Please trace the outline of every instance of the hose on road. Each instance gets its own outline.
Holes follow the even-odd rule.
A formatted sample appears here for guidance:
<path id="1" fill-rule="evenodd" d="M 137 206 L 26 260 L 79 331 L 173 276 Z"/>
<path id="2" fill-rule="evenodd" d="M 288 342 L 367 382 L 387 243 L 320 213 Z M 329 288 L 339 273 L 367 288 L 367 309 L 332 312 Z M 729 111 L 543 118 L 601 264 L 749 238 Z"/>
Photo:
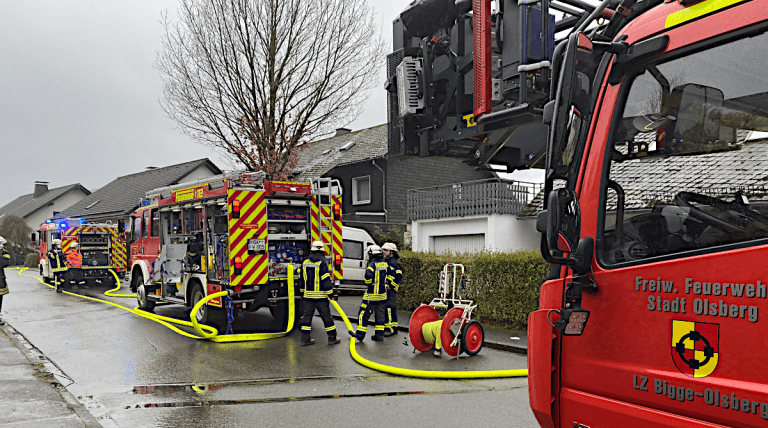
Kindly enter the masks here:
<path id="1" fill-rule="evenodd" d="M 199 324 L 195 315 L 202 306 L 210 300 L 228 295 L 227 291 L 217 292 L 204 297 L 190 310 L 190 321 L 181 320 L 150 313 L 137 308 L 131 309 L 110 301 L 65 291 L 62 292 L 70 295 L 108 304 L 157 322 L 184 336 L 196 339 L 205 339 L 220 343 L 264 340 L 282 337 L 289 333 L 293 328 L 295 320 L 295 297 L 293 283 L 293 269 L 289 264 L 288 275 L 288 324 L 285 332 L 218 335 L 218 331 L 213 327 Z M 407 377 L 449 379 L 503 378 L 516 377 L 527 377 L 528 369 L 491 370 L 477 371 L 443 371 L 410 369 L 391 366 L 371 361 L 361 356 L 356 350 L 356 338 L 350 338 L 349 351 L 351 356 L 358 364 L 380 372 Z M 121 287 L 119 279 L 114 271 L 110 270 L 114 276 L 117 285 L 114 289 L 108 290 L 104 294 L 111 297 L 136 297 L 132 294 L 115 294 Z M 331 300 L 332 304 L 343 320 L 349 331 L 355 331 L 350 321 L 338 302 Z M 34 278 L 50 288 L 56 288 L 48 284 L 36 276 L 22 274 L 28 268 L 21 268 L 19 275 Z M 198 335 L 192 334 L 178 328 L 174 325 L 180 325 L 193 328 Z"/>

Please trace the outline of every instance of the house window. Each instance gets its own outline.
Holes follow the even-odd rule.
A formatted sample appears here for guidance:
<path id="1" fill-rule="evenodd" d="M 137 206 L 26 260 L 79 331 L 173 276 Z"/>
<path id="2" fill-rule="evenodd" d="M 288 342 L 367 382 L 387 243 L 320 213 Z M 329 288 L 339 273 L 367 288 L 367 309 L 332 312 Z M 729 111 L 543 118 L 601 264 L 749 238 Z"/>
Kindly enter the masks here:
<path id="1" fill-rule="evenodd" d="M 363 177 L 352 178 L 352 191 L 353 205 L 368 204 L 371 202 L 370 176 Z"/>

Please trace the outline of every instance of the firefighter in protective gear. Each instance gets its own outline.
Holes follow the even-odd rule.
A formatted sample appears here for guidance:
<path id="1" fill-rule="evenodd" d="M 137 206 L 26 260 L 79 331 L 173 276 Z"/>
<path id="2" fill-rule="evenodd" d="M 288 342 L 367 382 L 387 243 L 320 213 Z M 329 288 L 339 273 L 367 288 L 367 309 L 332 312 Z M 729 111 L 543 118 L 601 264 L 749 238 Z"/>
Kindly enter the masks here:
<path id="1" fill-rule="evenodd" d="M 316 342 L 311 337 L 311 322 L 316 309 L 322 318 L 328 338 L 328 345 L 334 345 L 341 342 L 337 337 L 336 327 L 331 316 L 329 298 L 333 293 L 333 287 L 330 277 L 330 272 L 325 259 L 324 244 L 319 241 L 315 241 L 311 244 L 309 257 L 302 264 L 300 275 L 302 282 L 302 291 L 304 301 L 301 325 L 301 342 L 302 346 L 312 345 Z"/>
<path id="2" fill-rule="evenodd" d="M 2 309 L 2 303 L 4 295 L 9 293 L 9 291 L 4 270 L 5 267 L 11 265 L 11 258 L 10 254 L 6 250 L 4 245 L 8 242 L 0 235 L 0 312 Z M 6 324 L 0 318 L 0 325 Z"/>
<path id="3" fill-rule="evenodd" d="M 67 275 L 69 279 L 69 283 L 71 287 L 80 286 L 86 286 L 86 281 L 83 274 L 82 265 L 82 254 L 78 251 L 79 244 L 76 242 L 72 242 L 69 249 L 65 252 L 67 268 Z"/>
<path id="4" fill-rule="evenodd" d="M 385 283 L 388 270 L 388 264 L 383 259 L 383 252 L 379 246 L 375 245 L 369 247 L 369 259 L 370 261 L 365 273 L 365 282 L 368 288 L 363 297 L 363 301 L 359 315 L 357 332 L 353 335 L 361 342 L 366 336 L 369 318 L 372 312 L 374 313 L 375 330 L 372 340 L 377 341 L 383 341 L 384 325 L 386 321 L 385 305 L 387 300 L 386 287 Z"/>
<path id="5" fill-rule="evenodd" d="M 402 271 L 399 262 L 399 256 L 396 245 L 390 242 L 386 242 L 382 247 L 383 253 L 388 265 L 388 270 L 386 278 L 387 290 L 386 312 L 387 318 L 384 335 L 386 337 L 398 334 L 397 301 L 397 293 L 402 280 Z"/>
<path id="6" fill-rule="evenodd" d="M 51 247 L 47 253 L 48 262 L 54 277 L 54 282 L 57 293 L 61 294 L 64 280 L 64 274 L 66 273 L 67 269 L 65 258 L 61 250 L 62 243 L 60 239 L 54 239 L 51 244 Z"/>

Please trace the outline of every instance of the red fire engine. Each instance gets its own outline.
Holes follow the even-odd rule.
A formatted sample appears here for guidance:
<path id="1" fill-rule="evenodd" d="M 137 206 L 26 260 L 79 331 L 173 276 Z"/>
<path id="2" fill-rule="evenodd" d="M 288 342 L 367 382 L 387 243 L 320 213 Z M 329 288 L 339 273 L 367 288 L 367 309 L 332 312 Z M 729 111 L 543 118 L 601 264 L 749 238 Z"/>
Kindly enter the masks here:
<path id="1" fill-rule="evenodd" d="M 53 280 L 53 274 L 46 255 L 52 241 L 59 238 L 62 242 L 62 251 L 66 252 L 74 241 L 79 244 L 79 250 L 83 257 L 82 268 L 86 280 L 111 283 L 115 280 L 109 270 L 113 269 L 118 276 L 123 276 L 126 270 L 127 262 L 125 241 L 117 225 L 110 223 L 89 223 L 83 219 L 57 219 L 47 221 L 41 225 L 37 234 L 39 238 L 38 250 L 39 254 L 39 272 L 44 281 L 50 284 Z"/>
<path id="2" fill-rule="evenodd" d="M 569 428 L 628 427 L 768 427 L 768 374 L 762 369 L 765 356 L 760 313 L 768 310 L 768 277 L 762 263 L 768 253 L 768 76 L 764 62 L 768 52 L 768 0 L 604 0 L 598 5 L 578 0 L 416 0 L 394 22 L 393 52 L 388 56 L 388 157 L 435 156 L 463 157 L 468 164 L 504 166 L 507 172 L 540 166 L 546 169 L 544 208 L 537 221 L 543 255 L 553 266 L 540 291 L 540 308 L 528 317 L 529 401 L 535 416 L 541 426 Z"/>
<path id="3" fill-rule="evenodd" d="M 184 305 L 189 310 L 206 295 L 225 290 L 232 290 L 231 299 L 213 299 L 196 314 L 199 323 L 208 322 L 222 328 L 227 325 L 225 315 L 227 304 L 231 303 L 235 309 L 253 311 L 266 306 L 275 318 L 284 319 L 287 306 L 287 266 L 292 263 L 296 269 L 308 254 L 310 242 L 317 240 L 324 243 L 332 277 L 338 285 L 342 277 L 341 188 L 337 180 L 317 179 L 307 183 L 264 181 L 262 173 L 236 172 L 149 191 L 142 206 L 134 214 L 131 227 L 130 262 L 131 289 L 136 291 L 139 307 L 151 311 L 158 302 Z M 296 295 L 300 295 L 296 281 Z"/>
<path id="4" fill-rule="evenodd" d="M 606 34 L 603 25 L 587 32 L 587 23 L 570 34 L 552 67 L 559 76 L 556 95 L 544 114 L 550 128 L 547 157 L 547 210 L 539 216 L 543 255 L 554 266 L 541 289 L 540 309 L 529 316 L 529 402 L 540 425 L 548 427 L 768 427 L 768 373 L 764 372 L 765 346 L 761 339 L 768 305 L 768 275 L 762 264 L 768 252 L 768 133 L 768 83 L 764 60 L 768 54 L 768 0 L 671 0 L 644 2 L 623 1 L 613 15 L 623 23 Z"/>

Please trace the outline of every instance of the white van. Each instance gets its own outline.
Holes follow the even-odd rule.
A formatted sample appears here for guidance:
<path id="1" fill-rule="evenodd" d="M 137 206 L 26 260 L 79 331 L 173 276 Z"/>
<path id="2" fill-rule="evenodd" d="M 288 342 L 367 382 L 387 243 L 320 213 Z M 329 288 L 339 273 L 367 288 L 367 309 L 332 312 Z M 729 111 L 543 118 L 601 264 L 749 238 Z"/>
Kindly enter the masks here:
<path id="1" fill-rule="evenodd" d="M 364 275 L 367 267 L 366 258 L 368 247 L 375 244 L 373 239 L 364 229 L 342 226 L 343 252 L 343 278 L 340 285 L 340 289 L 353 289 L 362 290 L 366 289 L 364 282 Z"/>

